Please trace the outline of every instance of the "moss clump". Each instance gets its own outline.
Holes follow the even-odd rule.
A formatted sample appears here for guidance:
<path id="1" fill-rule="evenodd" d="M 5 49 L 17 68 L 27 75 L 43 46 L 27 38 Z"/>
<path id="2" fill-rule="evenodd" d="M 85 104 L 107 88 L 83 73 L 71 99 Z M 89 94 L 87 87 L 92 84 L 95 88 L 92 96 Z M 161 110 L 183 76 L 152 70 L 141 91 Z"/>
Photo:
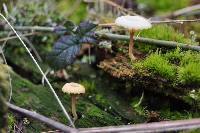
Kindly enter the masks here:
<path id="1" fill-rule="evenodd" d="M 181 49 L 179 48 L 175 49 L 177 50 L 167 52 L 162 54 L 160 50 L 160 52 L 157 51 L 150 54 L 146 59 L 135 64 L 134 63 L 134 68 L 138 69 L 139 72 L 146 70 L 154 74 L 157 74 L 164 78 L 168 80 L 173 80 L 174 84 L 175 83 L 186 85 L 198 85 L 200 81 L 200 68 L 199 70 L 200 62 L 200 55 L 198 52 L 186 51 L 181 51 Z"/>
<path id="2" fill-rule="evenodd" d="M 199 70 L 200 63 L 196 63 L 192 62 L 193 63 L 188 63 L 190 64 L 185 65 L 178 70 L 178 80 L 183 84 L 199 84 L 200 82 L 200 68 Z"/>
<path id="3" fill-rule="evenodd" d="M 176 75 L 176 69 L 174 65 L 170 64 L 168 60 L 166 60 L 158 51 L 152 54 L 143 61 L 141 65 L 146 69 L 154 73 L 154 74 L 158 74 L 163 77 L 167 79 L 174 79 Z M 138 66 L 140 65 L 135 65 Z"/>
<path id="4" fill-rule="evenodd" d="M 163 24 L 165 25 L 156 25 L 154 26 L 150 29 L 145 30 L 140 33 L 140 36 L 145 37 L 153 38 L 155 39 L 162 40 L 173 41 L 181 43 L 191 44 L 194 42 L 190 39 L 185 37 L 184 34 L 181 33 L 175 30 L 172 26 L 167 25 Z"/>
<path id="5" fill-rule="evenodd" d="M 150 8 L 157 13 L 160 13 L 172 11 L 182 8 L 187 7 L 189 5 L 190 1 L 191 0 L 179 0 L 175 1 L 179 4 L 174 4 L 174 1 L 170 0 L 138 0 L 136 1 L 140 4 L 144 4 L 146 7 Z"/>

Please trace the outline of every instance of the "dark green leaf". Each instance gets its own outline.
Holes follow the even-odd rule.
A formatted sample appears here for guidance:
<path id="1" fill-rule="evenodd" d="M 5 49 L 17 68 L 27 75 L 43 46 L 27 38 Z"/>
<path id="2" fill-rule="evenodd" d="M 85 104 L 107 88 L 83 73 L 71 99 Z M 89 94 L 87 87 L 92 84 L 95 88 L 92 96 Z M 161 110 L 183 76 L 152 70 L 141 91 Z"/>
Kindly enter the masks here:
<path id="1" fill-rule="evenodd" d="M 69 21 L 67 25 L 65 25 L 67 30 L 71 31 L 74 34 L 61 37 L 55 44 L 51 53 L 49 54 L 48 59 L 49 62 L 51 66 L 52 67 L 57 69 L 66 67 L 68 65 L 72 64 L 80 50 L 80 45 L 84 43 L 88 43 L 92 44 L 96 43 L 95 34 L 92 30 L 96 27 L 96 25 L 92 23 L 88 22 L 84 22 L 79 25 L 75 31 L 75 26 Z M 70 27 L 67 27 L 68 26 Z"/>
<path id="2" fill-rule="evenodd" d="M 57 69 L 58 68 L 63 68 L 73 63 L 76 57 L 80 50 L 80 45 L 76 45 L 74 44 L 78 44 L 78 39 L 74 36 L 70 35 L 68 36 L 64 36 L 62 37 L 56 42 L 54 48 L 53 46 L 53 51 L 49 54 L 48 59 L 49 62 L 52 67 Z"/>

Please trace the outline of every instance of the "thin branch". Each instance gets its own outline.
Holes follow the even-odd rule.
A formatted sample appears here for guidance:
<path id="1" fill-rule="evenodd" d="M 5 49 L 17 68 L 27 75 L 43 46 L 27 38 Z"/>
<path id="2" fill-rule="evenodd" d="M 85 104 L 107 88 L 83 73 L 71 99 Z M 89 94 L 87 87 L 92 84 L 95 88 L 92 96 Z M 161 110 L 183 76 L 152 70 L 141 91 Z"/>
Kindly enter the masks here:
<path id="1" fill-rule="evenodd" d="M 198 5 L 195 5 L 188 7 L 177 10 L 171 13 L 165 14 L 167 15 L 159 16 L 163 18 L 168 18 L 177 17 L 182 15 L 187 14 L 200 9 L 200 4 L 196 4 Z"/>
<path id="2" fill-rule="evenodd" d="M 56 29 L 53 27 L 37 26 L 15 26 L 14 28 L 19 31 L 33 31 L 48 32 L 52 32 Z M 200 17 L 199 19 L 183 20 L 173 20 L 157 21 L 149 21 L 153 24 L 157 24 L 168 23 L 183 23 L 194 22 L 198 22 L 200 21 Z M 103 27 L 112 26 L 116 26 L 116 24 L 114 23 L 101 23 L 103 24 L 98 24 L 98 26 Z M 7 27 L 5 27 L 4 30 L 7 31 L 10 29 Z"/>
<path id="3" fill-rule="evenodd" d="M 131 125 L 117 126 L 104 127 L 90 128 L 80 129 L 80 133 L 116 133 L 126 132 L 143 133 L 151 133 L 164 132 L 175 131 L 186 130 L 200 128 L 200 118 L 197 119 L 185 120 L 167 121 L 142 124 Z"/>
<path id="4" fill-rule="evenodd" d="M 191 50 L 200 51 L 200 46 L 191 45 L 187 44 L 179 43 L 171 41 L 160 40 L 148 38 L 137 37 L 136 36 L 135 41 L 140 42 L 161 46 L 170 47 L 174 48 L 179 47 L 186 50 Z M 103 33 L 98 33 L 96 34 L 100 36 L 101 37 L 102 37 L 113 40 L 122 40 L 129 41 L 129 37 L 125 35 L 121 35 L 108 33 L 102 34 Z M 53 27 L 41 27 L 37 26 L 38 30 L 37 28 L 38 32 L 39 30 L 43 31 L 42 30 L 51 32 L 55 30 L 54 29 Z M 187 22 L 185 21 L 190 22 L 188 21 L 192 22 L 195 22 L 200 21 L 200 19 L 195 19 L 197 20 L 174 20 L 174 22 Z M 35 26 L 31 27 L 33 26 L 27 26 L 25 27 L 18 27 L 19 29 L 24 30 L 30 30 L 34 29 Z M 111 26 L 109 25 L 113 26 L 114 24 L 115 23 L 112 23 L 108 24 L 100 24 L 100 26 Z M 161 21 L 154 21 L 154 23 L 161 23 Z M 163 21 L 166 22 L 170 22 L 168 21 Z M 172 21 L 171 19 L 170 23 Z M 1 38 L 0 40 L 1 42 Z"/>
<path id="5" fill-rule="evenodd" d="M 77 133 L 77 130 L 73 128 L 67 126 L 63 124 L 48 118 L 35 112 L 30 111 L 19 107 L 9 103 L 7 103 L 7 105 L 10 111 L 15 112 L 13 113 L 17 113 L 19 114 L 33 119 L 44 123 L 53 128 L 58 129 L 61 131 L 65 132 L 66 133 Z"/>
<path id="6" fill-rule="evenodd" d="M 179 47 L 186 50 L 191 50 L 200 51 L 200 46 L 191 45 L 187 44 L 179 43 L 171 41 L 160 40 L 148 38 L 138 37 L 134 37 L 135 41 L 138 42 L 149 44 L 160 46 L 169 47 L 174 48 Z M 96 33 L 100 38 L 104 38 L 112 40 L 117 40 L 128 41 L 130 40 L 129 36 L 123 35 L 114 34 L 108 33 Z"/>
<path id="7" fill-rule="evenodd" d="M 11 37 L 2 38 L 1 37 L 0 42 L 5 41 L 7 41 L 13 39 L 17 39 L 19 37 L 15 36 L 9 36 Z M 41 34 L 38 32 L 35 32 L 31 33 L 21 34 L 20 37 L 22 36 L 26 37 L 24 36 L 28 37 L 26 36 L 31 36 Z"/>
<path id="8" fill-rule="evenodd" d="M 23 36 L 23 34 L 19 32 L 21 34 L 19 34 L 21 37 L 29 46 L 30 47 L 37 58 L 39 62 L 42 62 L 43 61 L 41 57 L 34 46 L 29 40 L 27 37 Z"/>
<path id="9" fill-rule="evenodd" d="M 168 23 L 179 23 L 183 24 L 181 23 L 195 22 L 199 22 L 200 20 L 200 19 L 196 19 L 192 20 L 172 20 L 158 21 L 149 21 L 153 24 L 157 24 Z"/>
<path id="10" fill-rule="evenodd" d="M 192 19 L 190 20 L 171 20 L 157 21 L 150 21 L 150 23 L 155 24 L 172 23 L 182 23 L 180 24 L 184 23 L 195 22 L 200 22 L 200 19 Z M 114 23 L 101 23 L 103 24 L 98 24 L 98 26 L 103 27 L 109 27 L 116 26 L 116 24 Z"/>
<path id="11" fill-rule="evenodd" d="M 49 87 L 57 101 L 63 112 L 70 123 L 74 128 L 75 126 L 70 117 L 68 113 L 62 103 L 55 91 L 48 79 L 45 75 L 39 64 L 38 64 L 36 60 L 26 45 L 19 35 L 7 19 L 0 13 L 0 16 L 5 20 L 12 30 L 16 35 L 21 42 L 24 47 L 28 53 L 35 64 L 39 70 L 42 75 L 44 76 L 45 80 L 47 83 Z"/>
<path id="12" fill-rule="evenodd" d="M 15 26 L 14 28 L 19 31 L 30 31 L 28 30 L 33 31 L 38 31 L 49 32 L 53 32 L 54 31 L 54 27 L 50 27 L 36 26 Z M 4 30 L 10 30 L 9 27 L 5 27 Z"/>

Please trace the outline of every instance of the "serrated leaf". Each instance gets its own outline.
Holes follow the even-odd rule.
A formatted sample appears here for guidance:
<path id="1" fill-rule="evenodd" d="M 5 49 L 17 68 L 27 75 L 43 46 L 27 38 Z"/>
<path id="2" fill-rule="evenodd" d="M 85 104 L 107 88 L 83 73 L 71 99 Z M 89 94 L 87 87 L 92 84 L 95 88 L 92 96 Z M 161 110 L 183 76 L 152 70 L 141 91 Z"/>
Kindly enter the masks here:
<path id="1" fill-rule="evenodd" d="M 85 43 L 96 43 L 95 34 L 92 30 L 96 27 L 96 25 L 92 23 L 88 22 L 82 22 L 77 28 L 75 32 L 74 33 L 74 28 L 70 27 L 72 28 L 73 35 L 69 35 L 61 37 L 55 44 L 52 51 L 49 55 L 48 58 L 50 65 L 54 68 L 63 68 L 73 63 L 77 55 L 80 51 L 80 44 Z"/>
<path id="2" fill-rule="evenodd" d="M 89 32 L 83 36 L 80 40 L 80 43 L 87 43 L 92 44 L 97 43 L 97 41 L 95 37 L 96 37 L 94 32 Z"/>
<path id="3" fill-rule="evenodd" d="M 80 45 L 73 45 L 78 43 L 78 39 L 74 36 L 70 35 L 66 36 L 64 36 L 59 39 L 55 44 L 53 48 L 53 51 L 49 54 L 48 59 L 49 62 L 52 67 L 57 69 L 58 68 L 63 68 L 73 63 L 77 55 L 80 51 Z"/>

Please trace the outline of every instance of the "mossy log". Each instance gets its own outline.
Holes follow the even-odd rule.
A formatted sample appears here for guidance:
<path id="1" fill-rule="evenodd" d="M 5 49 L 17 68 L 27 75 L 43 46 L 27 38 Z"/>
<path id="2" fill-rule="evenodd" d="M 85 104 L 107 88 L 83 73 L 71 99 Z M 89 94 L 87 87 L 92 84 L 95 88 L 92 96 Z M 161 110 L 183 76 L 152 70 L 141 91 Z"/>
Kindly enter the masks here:
<path id="1" fill-rule="evenodd" d="M 129 122 L 133 123 L 144 122 L 145 118 L 139 115 L 129 108 L 132 106 L 125 104 L 123 104 L 124 109 L 120 107 L 125 101 L 118 101 L 117 105 L 120 106 L 115 109 L 116 99 L 107 99 L 107 93 L 104 91 L 102 91 L 97 94 L 99 95 L 92 95 L 91 97 L 89 93 L 79 98 L 77 106 L 77 112 L 79 119 L 75 123 L 76 127 L 81 127 L 106 126 L 126 124 Z M 62 113 L 49 89 L 40 85 L 36 85 L 18 75 L 15 72 L 12 76 L 13 82 L 12 81 L 13 87 L 13 93 L 12 102 L 16 105 L 27 109 L 36 111 L 55 120 L 59 121 L 66 124 L 67 121 Z M 61 91 L 61 87 L 64 83 L 60 82 L 56 83 L 56 81 L 53 85 L 62 102 L 63 102 L 66 108 L 71 114 L 70 99 L 71 99 L 69 95 L 64 95 Z M 36 123 L 32 120 L 31 123 L 27 125 L 25 129 L 28 131 L 31 130 L 30 127 L 34 127 L 38 131 L 43 131 L 48 129 L 45 125 Z M 113 109 L 109 109 L 110 106 Z M 113 94 L 109 94 L 112 95 L 113 98 Z M 104 109 L 107 108 L 107 110 Z M 114 110 L 117 109 L 117 111 Z"/>
<path id="2" fill-rule="evenodd" d="M 97 66 L 102 69 L 113 77 L 124 82 L 124 84 L 129 84 L 127 88 L 128 92 L 134 91 L 134 93 L 138 91 L 140 92 L 145 91 L 151 92 L 153 94 L 157 93 L 158 94 L 163 96 L 170 97 L 174 99 L 182 101 L 184 103 L 189 104 L 189 106 L 191 106 L 195 108 L 200 108 L 199 103 L 188 100 L 189 98 L 190 92 L 197 89 L 198 91 L 198 86 L 186 86 L 178 84 L 175 84 L 169 80 L 166 79 L 156 74 L 153 74 L 148 71 L 139 71 L 133 68 L 133 65 L 129 62 L 128 58 L 123 55 L 117 54 L 116 57 L 104 60 Z"/>

